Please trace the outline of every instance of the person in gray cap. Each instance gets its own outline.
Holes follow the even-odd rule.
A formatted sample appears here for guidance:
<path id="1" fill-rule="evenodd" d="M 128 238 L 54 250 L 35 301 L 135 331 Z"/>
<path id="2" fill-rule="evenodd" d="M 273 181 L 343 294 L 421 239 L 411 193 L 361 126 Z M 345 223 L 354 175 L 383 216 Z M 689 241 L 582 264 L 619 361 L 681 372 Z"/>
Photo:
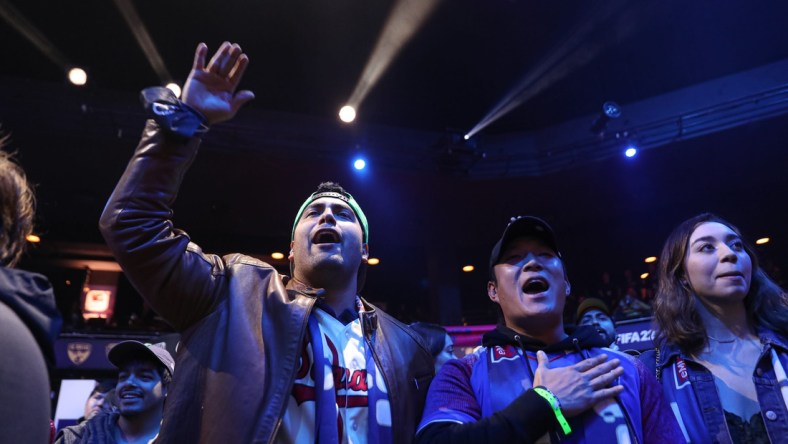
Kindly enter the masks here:
<path id="1" fill-rule="evenodd" d="M 119 372 L 115 389 L 118 405 L 118 412 L 103 412 L 82 423 L 62 429 L 56 439 L 56 444 L 117 444 L 153 441 L 158 435 L 162 420 L 165 401 L 174 372 L 175 363 L 170 353 L 162 346 L 142 343 L 137 341 L 124 341 L 114 346 L 108 354 L 109 361 L 118 368 Z"/>
<path id="2" fill-rule="evenodd" d="M 579 327 L 570 335 L 564 331 L 563 314 L 565 299 L 570 293 L 570 286 L 562 257 L 553 231 L 545 221 L 535 217 L 526 216 L 513 218 L 492 250 L 487 295 L 500 308 L 500 322 L 496 329 L 484 335 L 481 349 L 461 359 L 447 362 L 432 383 L 417 437 L 419 443 L 536 442 L 609 443 L 651 443 L 682 442 L 683 438 L 657 383 L 642 364 L 627 355 L 603 348 L 608 344 L 593 327 Z"/>
<path id="3" fill-rule="evenodd" d="M 411 442 L 434 370 L 432 356 L 416 333 L 360 297 L 369 250 L 369 225 L 361 208 L 352 195 L 334 183 L 324 183 L 299 206 L 291 232 L 289 259 L 292 279 L 279 274 L 271 265 L 240 253 L 222 257 L 203 252 L 184 231 L 173 229 L 172 206 L 183 178 L 198 150 L 200 138 L 211 125 L 233 118 L 240 107 L 254 96 L 250 91 L 236 91 L 249 59 L 237 44 L 224 43 L 209 61 L 205 44 L 199 44 L 181 102 L 163 87 L 145 90 L 142 96 L 152 120 L 147 123 L 141 142 L 105 208 L 100 223 L 102 234 L 129 279 L 154 310 L 182 333 L 178 356 L 179 378 L 170 393 L 160 435 L 161 442 L 196 443 L 305 442 Z M 261 190 L 226 190 L 249 193 L 251 201 L 270 211 L 278 211 Z"/>

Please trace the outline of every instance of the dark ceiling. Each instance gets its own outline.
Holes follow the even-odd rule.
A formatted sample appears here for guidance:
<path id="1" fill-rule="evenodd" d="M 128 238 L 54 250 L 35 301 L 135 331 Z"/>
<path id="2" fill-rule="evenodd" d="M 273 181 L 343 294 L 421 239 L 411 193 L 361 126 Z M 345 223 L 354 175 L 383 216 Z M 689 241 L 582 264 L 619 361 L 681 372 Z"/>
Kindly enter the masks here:
<path id="1" fill-rule="evenodd" d="M 785 267 L 788 245 L 781 237 L 788 220 L 785 202 L 788 128 L 783 111 L 742 119 L 699 137 L 662 141 L 632 160 L 604 155 L 590 161 L 583 157 L 537 174 L 520 173 L 493 162 L 513 146 L 535 144 L 541 160 L 552 156 L 547 134 L 565 128 L 583 135 L 584 149 L 593 151 L 597 140 L 587 129 L 604 101 L 616 100 L 626 113 L 628 104 L 670 102 L 670 93 L 725 78 L 771 65 L 769 88 L 788 85 L 786 29 L 788 6 L 785 2 L 532 2 L 512 0 L 444 0 L 403 47 L 362 103 L 358 121 L 351 127 L 339 125 L 335 113 L 352 93 L 395 1 L 191 1 L 175 0 L 166 2 L 132 2 L 174 80 L 182 82 L 189 69 L 195 44 L 203 40 L 213 49 L 224 40 L 238 41 L 252 60 L 242 86 L 255 91 L 257 99 L 232 122 L 213 129 L 183 186 L 175 220 L 209 251 L 241 251 L 261 255 L 286 248 L 292 219 L 303 198 L 322 180 L 337 179 L 356 195 L 371 220 L 371 251 L 382 263 L 370 272 L 366 293 L 405 317 L 420 316 L 452 324 L 484 310 L 485 257 L 509 216 L 529 212 L 550 219 L 562 239 L 577 293 L 591 292 L 601 271 L 644 271 L 643 256 L 655 254 L 672 226 L 695 213 L 711 209 L 737 222 L 749 236 L 769 235 L 774 239 L 762 253 Z M 0 3 L 6 22 L 0 23 L 4 62 L 0 66 L 0 119 L 39 193 L 39 225 L 45 241 L 34 253 L 43 256 L 65 254 L 46 242 L 101 243 L 95 223 L 135 144 L 144 119 L 135 95 L 143 87 L 161 83 L 116 6 L 130 2 L 14 0 Z M 480 133 L 477 146 L 445 141 L 448 134 L 468 131 L 504 98 L 512 95 L 523 102 Z M 346 156 L 377 142 L 380 160 L 362 176 L 349 172 Z M 22 16 L 56 47 L 47 56 L 8 23 L 23 24 Z M 81 89 L 66 83 L 63 70 L 51 58 L 87 67 L 90 83 Z M 731 98 L 718 88 L 697 103 L 690 93 L 680 98 L 685 113 Z M 460 274 L 460 265 L 475 263 L 475 273 Z M 667 105 L 649 111 L 654 116 L 667 114 Z M 485 175 L 472 174 L 488 162 Z M 639 124 L 634 117 L 619 127 Z"/>
<path id="2" fill-rule="evenodd" d="M 498 130 L 538 128 L 595 112 L 606 99 L 628 103 L 786 58 L 788 54 L 783 21 L 788 9 L 784 2 L 664 2 L 584 1 L 541 2 L 514 0 L 455 0 L 439 2 L 432 15 L 421 25 L 371 91 L 361 110 L 361 121 L 434 130 L 449 128 L 469 130 L 508 92 L 558 53 L 566 54 L 545 81 L 543 90 L 508 117 Z M 164 2 L 138 1 L 132 2 L 173 79 L 182 82 L 189 69 L 194 47 L 202 40 L 215 49 L 224 39 L 239 42 L 252 59 L 244 84 L 258 94 L 253 107 L 332 118 L 351 94 L 395 1 L 336 0 L 331 2 L 297 1 L 195 1 L 173 0 Z M 43 0 L 15 0 L 2 2 L 13 6 L 55 46 L 65 60 L 87 68 L 91 79 L 88 87 L 136 92 L 143 86 L 160 83 L 116 6 L 129 0 L 106 1 L 54 2 Z M 0 69 L 2 75 L 62 83 L 63 71 L 6 24 L 0 28 L 5 60 Z"/>

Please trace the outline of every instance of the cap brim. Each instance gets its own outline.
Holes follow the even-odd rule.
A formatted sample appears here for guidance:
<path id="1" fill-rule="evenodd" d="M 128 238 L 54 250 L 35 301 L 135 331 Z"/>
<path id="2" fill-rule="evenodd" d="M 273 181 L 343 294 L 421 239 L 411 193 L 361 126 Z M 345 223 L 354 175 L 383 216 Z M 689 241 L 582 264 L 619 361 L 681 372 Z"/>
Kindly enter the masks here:
<path id="1" fill-rule="evenodd" d="M 510 242 L 519 237 L 535 237 L 541 240 L 556 253 L 557 256 L 562 257 L 556 241 L 554 232 L 550 226 L 543 220 L 537 217 L 531 216 L 520 216 L 512 220 L 507 226 L 502 236 L 495 245 L 492 251 L 490 262 L 490 272 L 492 276 L 494 266 L 500 262 L 500 257 L 503 251 Z"/>
<path id="2" fill-rule="evenodd" d="M 160 363 L 172 374 L 174 369 L 174 361 L 169 353 L 163 348 L 156 346 L 149 347 L 137 341 L 125 341 L 117 344 L 108 352 L 107 356 L 109 361 L 114 365 L 119 368 L 124 364 L 135 359 L 145 359 Z M 152 347 L 156 347 L 162 349 L 159 353 Z"/>

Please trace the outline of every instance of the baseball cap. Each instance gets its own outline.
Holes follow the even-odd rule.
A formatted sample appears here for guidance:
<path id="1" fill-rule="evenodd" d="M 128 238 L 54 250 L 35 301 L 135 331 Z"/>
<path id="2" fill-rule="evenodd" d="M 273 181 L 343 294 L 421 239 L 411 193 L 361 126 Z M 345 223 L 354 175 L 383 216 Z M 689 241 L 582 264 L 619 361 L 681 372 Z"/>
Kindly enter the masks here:
<path id="1" fill-rule="evenodd" d="M 557 246 L 554 232 L 550 226 L 543 220 L 537 217 L 531 216 L 517 216 L 511 218 L 501 237 L 493 247 L 490 259 L 489 268 L 490 277 L 494 279 L 494 266 L 500 262 L 501 256 L 507 245 L 513 240 L 519 237 L 528 236 L 538 238 L 554 251 L 559 258 L 561 258 L 561 253 Z"/>
<path id="2" fill-rule="evenodd" d="M 610 311 L 606 303 L 600 299 L 596 298 L 587 298 L 582 301 L 578 307 L 576 314 L 576 322 L 579 322 L 583 315 L 588 311 L 594 309 L 601 311 L 606 315 L 610 317 Z"/>
<path id="3" fill-rule="evenodd" d="M 326 182 L 319 185 L 318 190 L 313 193 L 303 202 L 296 215 L 291 232 L 291 240 L 294 239 L 295 230 L 301 216 L 308 205 L 314 201 L 320 198 L 326 197 L 338 199 L 348 204 L 355 214 L 362 229 L 364 243 L 369 243 L 369 235 L 368 222 L 366 216 L 353 196 L 337 184 L 332 182 Z"/>
<path id="4" fill-rule="evenodd" d="M 111 363 L 119 368 L 125 363 L 135 358 L 150 359 L 161 363 L 172 376 L 174 372 L 175 363 L 173 358 L 163 345 L 146 343 L 139 342 L 139 341 L 130 340 L 121 342 L 114 346 L 108 353 L 108 358 Z"/>

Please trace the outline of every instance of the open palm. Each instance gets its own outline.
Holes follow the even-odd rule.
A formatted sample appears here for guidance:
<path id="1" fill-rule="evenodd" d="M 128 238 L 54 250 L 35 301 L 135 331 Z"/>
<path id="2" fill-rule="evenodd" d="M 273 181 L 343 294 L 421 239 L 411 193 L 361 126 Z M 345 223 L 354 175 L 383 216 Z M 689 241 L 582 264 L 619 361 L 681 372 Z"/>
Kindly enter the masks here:
<path id="1" fill-rule="evenodd" d="M 236 91 L 249 61 L 248 57 L 243 53 L 239 45 L 224 42 L 216 53 L 206 65 L 207 46 L 201 42 L 197 47 L 191 72 L 184 86 L 183 101 L 203 114 L 211 125 L 231 119 L 243 105 L 254 98 L 254 94 L 247 90 Z"/>

